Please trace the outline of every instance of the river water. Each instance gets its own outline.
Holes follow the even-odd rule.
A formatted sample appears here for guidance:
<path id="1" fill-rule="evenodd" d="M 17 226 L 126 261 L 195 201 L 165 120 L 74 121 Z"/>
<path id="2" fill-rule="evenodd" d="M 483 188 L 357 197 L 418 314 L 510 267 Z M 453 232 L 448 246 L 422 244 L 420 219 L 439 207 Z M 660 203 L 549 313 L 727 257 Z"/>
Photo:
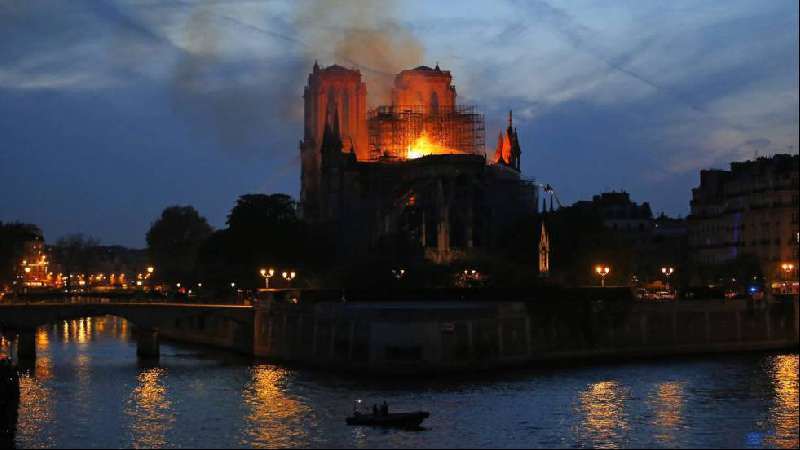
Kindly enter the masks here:
<path id="1" fill-rule="evenodd" d="M 157 366 L 138 364 L 128 324 L 122 319 L 108 317 L 65 322 L 37 331 L 37 364 L 22 376 L 22 401 L 16 437 L 18 447 L 210 447 L 718 447 L 798 447 L 798 353 L 751 354 L 540 369 L 424 380 L 397 379 L 380 381 L 277 366 L 193 347 L 162 343 L 161 358 Z M 433 412 L 422 431 L 406 431 L 348 427 L 343 424 L 355 398 L 370 404 L 386 400 L 392 408 Z M 0 346 L 10 347 L 7 339 Z"/>

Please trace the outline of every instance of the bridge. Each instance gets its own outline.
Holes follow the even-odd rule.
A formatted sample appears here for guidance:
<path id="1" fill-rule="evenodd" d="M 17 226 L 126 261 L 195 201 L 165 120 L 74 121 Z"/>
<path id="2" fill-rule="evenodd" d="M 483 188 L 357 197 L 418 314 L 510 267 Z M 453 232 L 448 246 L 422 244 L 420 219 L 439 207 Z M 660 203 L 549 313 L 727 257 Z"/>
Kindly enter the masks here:
<path id="1" fill-rule="evenodd" d="M 107 299 L 82 299 L 77 302 L 0 303 L 0 329 L 6 333 L 18 335 L 17 357 L 21 360 L 35 360 L 36 354 L 35 330 L 40 326 L 87 317 L 111 315 L 124 318 L 136 327 L 137 356 L 143 359 L 155 359 L 159 357 L 159 328 L 172 326 L 181 321 L 198 317 L 210 317 L 227 320 L 237 324 L 238 333 L 235 338 L 244 350 L 252 347 L 254 315 L 254 307 L 245 305 L 166 303 L 158 303 L 147 301 L 112 302 Z"/>

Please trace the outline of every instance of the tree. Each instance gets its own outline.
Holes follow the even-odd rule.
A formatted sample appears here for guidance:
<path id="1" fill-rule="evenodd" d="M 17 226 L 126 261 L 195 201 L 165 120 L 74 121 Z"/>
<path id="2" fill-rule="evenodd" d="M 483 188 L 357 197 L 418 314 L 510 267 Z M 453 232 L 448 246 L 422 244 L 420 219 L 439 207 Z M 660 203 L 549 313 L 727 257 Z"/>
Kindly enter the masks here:
<path id="1" fill-rule="evenodd" d="M 239 262 L 243 270 L 255 272 L 261 267 L 268 265 L 297 265 L 302 259 L 302 239 L 304 227 L 297 214 L 297 203 L 287 194 L 248 194 L 240 197 L 228 217 L 229 235 L 233 259 Z"/>
<path id="2" fill-rule="evenodd" d="M 17 223 L 8 223 L 4 224 L 0 221 L 0 286 L 11 283 L 15 278 L 20 264 L 24 254 L 25 243 L 34 240 L 43 240 L 43 235 L 41 230 L 38 226 L 31 224 Z"/>
<path id="3" fill-rule="evenodd" d="M 168 281 L 178 281 L 193 278 L 199 250 L 207 238 L 212 234 L 213 230 L 204 217 L 200 216 L 196 209 L 190 206 L 172 206 L 165 209 L 159 218 L 151 226 L 146 236 L 149 257 L 156 268 L 156 277 L 161 280 Z"/>
<path id="4" fill-rule="evenodd" d="M 297 204 L 289 195 L 279 193 L 275 194 L 247 194 L 239 197 L 236 204 L 227 218 L 227 223 L 231 230 L 246 230 L 263 226 L 269 227 L 274 231 L 282 231 L 283 229 L 295 227 L 299 221 L 297 214 Z"/>
<path id="5" fill-rule="evenodd" d="M 611 271 L 605 281 L 607 285 L 625 285 L 629 283 L 631 275 L 633 254 L 632 244 L 621 234 L 605 227 L 601 216 L 597 211 L 573 206 L 561 209 L 546 218 L 551 237 L 551 277 L 557 281 L 567 285 L 599 285 L 599 279 L 593 270 L 594 266 L 602 263 L 611 267 Z"/>
<path id="6" fill-rule="evenodd" d="M 88 274 L 93 271 L 95 260 L 95 250 L 99 244 L 98 240 L 92 237 L 87 237 L 79 233 L 65 236 L 58 240 L 55 245 L 54 250 L 55 261 L 60 265 L 62 273 L 66 277 L 68 289 L 72 287 L 73 279 L 70 275 L 84 274 Z"/>

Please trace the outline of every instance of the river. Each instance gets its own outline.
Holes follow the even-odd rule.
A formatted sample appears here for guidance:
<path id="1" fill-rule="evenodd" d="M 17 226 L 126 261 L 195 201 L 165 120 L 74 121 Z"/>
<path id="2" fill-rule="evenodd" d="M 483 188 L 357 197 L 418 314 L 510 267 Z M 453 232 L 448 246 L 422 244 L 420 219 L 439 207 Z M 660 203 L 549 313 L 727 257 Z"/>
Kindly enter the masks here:
<path id="1" fill-rule="evenodd" d="M 22 400 L 16 436 L 16 446 L 27 448 L 77 447 L 103 448 L 132 447 L 383 447 L 675 447 L 798 448 L 798 353 L 759 353 L 522 370 L 469 376 L 379 380 L 270 365 L 225 353 L 163 342 L 158 365 L 137 363 L 130 327 L 122 318 L 104 317 L 65 322 L 37 331 L 37 361 L 21 377 Z M 387 401 L 393 409 L 428 409 L 432 414 L 420 431 L 388 430 L 348 427 L 343 424 L 355 398 L 369 404 Z M 11 342 L 2 338 L 0 346 L 8 350 Z"/>

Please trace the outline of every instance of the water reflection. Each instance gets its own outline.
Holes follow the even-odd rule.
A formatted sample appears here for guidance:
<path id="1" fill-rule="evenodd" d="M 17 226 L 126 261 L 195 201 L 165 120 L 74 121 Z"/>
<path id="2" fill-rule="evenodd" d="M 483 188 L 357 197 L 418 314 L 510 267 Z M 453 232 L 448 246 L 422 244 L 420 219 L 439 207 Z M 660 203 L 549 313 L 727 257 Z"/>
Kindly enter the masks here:
<path id="1" fill-rule="evenodd" d="M 20 442 L 36 443 L 36 447 L 49 447 L 54 445 L 52 431 L 53 419 L 54 395 L 52 389 L 48 387 L 46 382 L 38 377 L 39 369 L 39 362 L 44 358 L 40 358 L 37 362 L 37 369 L 33 372 L 27 371 L 20 373 L 20 403 L 17 432 L 17 437 Z M 51 369 L 46 372 L 51 375 Z"/>
<path id="2" fill-rule="evenodd" d="M 77 354 L 75 364 L 75 372 L 77 384 L 74 395 L 75 414 L 81 421 L 80 426 L 89 426 L 91 411 L 89 403 L 85 400 L 91 398 L 92 392 L 92 385 L 91 381 L 92 369 L 92 359 L 89 353 L 83 353 Z"/>
<path id="3" fill-rule="evenodd" d="M 68 321 L 63 321 L 61 324 L 62 329 L 61 336 L 61 341 L 65 344 L 76 343 L 82 345 L 88 344 L 92 340 L 93 336 L 92 332 L 94 320 L 90 317 L 89 318 L 85 318 Z M 101 323 L 105 318 L 100 319 Z"/>
<path id="4" fill-rule="evenodd" d="M 132 419 L 131 430 L 132 440 L 131 445 L 136 448 L 145 448 L 164 447 L 168 442 L 166 437 L 168 432 L 173 427 L 175 420 L 171 402 L 168 397 L 163 378 L 167 372 L 161 368 L 150 368 L 142 371 L 138 376 L 138 384 L 127 403 L 126 412 Z"/>
<path id="5" fill-rule="evenodd" d="M 466 382 L 449 380 L 425 385 L 406 381 L 350 383 L 325 373 L 297 371 L 218 357 L 199 348 L 163 343 L 160 367 L 143 368 L 138 365 L 126 320 L 112 317 L 63 322 L 36 331 L 37 361 L 21 376 L 22 400 L 17 437 L 19 447 L 78 447 L 85 445 L 116 447 L 224 447 L 231 446 L 260 447 L 463 447 L 467 446 L 530 447 L 569 445 L 580 447 L 719 447 L 744 445 L 774 447 L 798 447 L 798 355 L 755 354 L 641 365 L 637 364 L 568 369 L 497 376 L 473 391 Z M 344 427 L 341 421 L 353 398 L 388 398 L 393 405 L 429 406 L 433 411 L 428 432 L 416 433 Z M 539 415 L 536 424 L 518 422 L 519 410 L 509 403 L 509 388 L 533 399 L 524 406 Z M 7 336 L 0 339 L 2 350 L 15 347 Z"/>
<path id="6" fill-rule="evenodd" d="M 616 448 L 624 445 L 623 440 L 626 436 L 628 429 L 628 424 L 624 409 L 627 393 L 623 387 L 615 381 L 605 381 L 592 384 L 579 395 L 579 404 L 580 422 L 578 426 L 578 442 L 588 442 L 592 447 L 605 448 Z"/>
<path id="7" fill-rule="evenodd" d="M 0 353 L 7 355 L 11 355 L 11 347 L 12 341 L 4 336 L 5 335 L 0 335 Z"/>
<path id="8" fill-rule="evenodd" d="M 243 445 L 260 448 L 271 447 L 285 447 L 295 445 L 299 442 L 307 442 L 307 429 L 315 427 L 316 419 L 311 408 L 306 404 L 287 396 L 285 389 L 287 370 L 271 366 L 261 365 L 252 368 L 250 382 L 243 388 L 242 397 L 249 413 L 245 418 L 244 435 L 241 441 Z"/>
<path id="9" fill-rule="evenodd" d="M 798 413 L 800 398 L 799 390 L 800 382 L 798 372 L 798 355 L 779 355 L 772 357 L 768 369 L 774 391 L 773 404 L 770 409 L 770 420 L 774 427 L 774 433 L 764 439 L 769 446 L 783 448 L 798 448 L 800 441 L 798 434 L 800 427 L 800 420 Z"/>
<path id="10" fill-rule="evenodd" d="M 654 417 L 653 424 L 655 427 L 655 433 L 654 437 L 661 443 L 672 447 L 676 446 L 676 438 L 681 436 L 681 429 L 684 425 L 683 411 L 684 405 L 684 383 L 674 382 L 665 382 L 657 385 L 654 393 L 652 393 L 649 403 L 654 412 Z"/>
<path id="11" fill-rule="evenodd" d="M 36 333 L 36 338 L 37 354 L 43 351 L 47 351 L 49 348 L 49 330 L 45 327 L 40 327 Z"/>

